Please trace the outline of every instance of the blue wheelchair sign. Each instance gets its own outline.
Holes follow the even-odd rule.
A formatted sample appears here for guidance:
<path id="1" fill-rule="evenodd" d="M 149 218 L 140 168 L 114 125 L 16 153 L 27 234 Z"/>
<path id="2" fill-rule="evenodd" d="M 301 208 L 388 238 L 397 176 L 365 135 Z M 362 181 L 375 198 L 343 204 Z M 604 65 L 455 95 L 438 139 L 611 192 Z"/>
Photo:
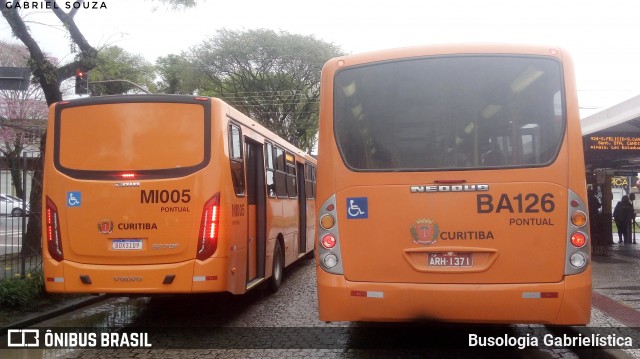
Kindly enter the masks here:
<path id="1" fill-rule="evenodd" d="M 81 205 L 82 196 L 81 192 L 68 192 L 67 195 L 67 206 L 70 207 L 80 207 Z"/>
<path id="2" fill-rule="evenodd" d="M 347 219 L 368 219 L 368 201 L 367 197 L 354 197 L 352 198 L 347 198 Z"/>

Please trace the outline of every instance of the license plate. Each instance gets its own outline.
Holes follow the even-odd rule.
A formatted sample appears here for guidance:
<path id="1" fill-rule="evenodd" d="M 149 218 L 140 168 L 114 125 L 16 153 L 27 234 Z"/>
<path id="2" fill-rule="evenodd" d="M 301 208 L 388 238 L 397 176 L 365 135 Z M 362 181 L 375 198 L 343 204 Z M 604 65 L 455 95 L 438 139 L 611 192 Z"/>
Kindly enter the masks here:
<path id="1" fill-rule="evenodd" d="M 472 254 L 468 252 L 435 252 L 428 254 L 428 266 L 443 267 L 469 267 L 473 265 Z"/>
<path id="2" fill-rule="evenodd" d="M 142 250 L 143 248 L 142 243 L 142 239 L 117 239 L 112 241 L 112 249 L 115 250 Z"/>

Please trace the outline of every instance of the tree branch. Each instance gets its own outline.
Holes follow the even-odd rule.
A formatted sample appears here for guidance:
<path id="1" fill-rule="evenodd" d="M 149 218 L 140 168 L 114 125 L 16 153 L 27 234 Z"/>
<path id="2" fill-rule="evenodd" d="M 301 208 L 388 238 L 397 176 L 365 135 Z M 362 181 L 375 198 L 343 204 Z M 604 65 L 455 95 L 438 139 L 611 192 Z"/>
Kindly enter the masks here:
<path id="1" fill-rule="evenodd" d="M 18 13 L 16 8 L 1 7 L 0 10 L 10 26 L 14 35 L 23 42 L 29 51 L 30 55 L 29 65 L 44 91 L 47 103 L 50 104 L 62 100 L 62 95 L 59 89 L 59 81 L 55 74 L 55 67 L 45 56 L 38 44 L 30 33 L 25 23 Z"/>

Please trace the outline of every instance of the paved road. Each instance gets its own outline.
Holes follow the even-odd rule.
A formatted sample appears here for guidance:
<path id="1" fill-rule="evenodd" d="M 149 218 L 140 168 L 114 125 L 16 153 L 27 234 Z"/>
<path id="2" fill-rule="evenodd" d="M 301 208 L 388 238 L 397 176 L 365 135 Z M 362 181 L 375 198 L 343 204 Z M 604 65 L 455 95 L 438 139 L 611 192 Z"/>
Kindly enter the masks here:
<path id="1" fill-rule="evenodd" d="M 440 358 L 496 357 L 495 349 L 487 350 L 452 347 L 447 341 L 450 336 L 459 334 L 460 326 L 445 329 L 442 325 L 379 324 L 372 327 L 348 323 L 325 323 L 318 320 L 314 263 L 310 260 L 303 260 L 286 270 L 286 277 L 280 290 L 275 295 L 259 290 L 244 296 L 214 294 L 131 299 L 115 298 L 40 324 L 39 328 L 67 327 L 124 328 L 129 331 L 148 331 L 153 348 L 132 349 L 30 350 L 7 350 L 5 358 L 51 358 L 119 358 L 144 357 L 197 358 L 201 357 L 238 358 L 256 357 L 265 358 L 291 358 L 310 357 L 335 358 L 394 357 L 422 358 L 426 356 Z M 507 330 L 516 333 L 516 327 L 498 326 L 479 330 L 500 331 Z M 501 351 L 502 356 L 513 357 L 521 354 L 515 349 Z"/>
<path id="2" fill-rule="evenodd" d="M 490 350 L 468 349 L 466 345 L 452 348 L 448 336 L 461 338 L 460 332 L 469 331 L 469 326 L 445 328 L 441 325 L 415 325 L 381 324 L 373 327 L 347 323 L 322 323 L 317 318 L 315 269 L 312 261 L 305 260 L 286 270 L 285 280 L 279 292 L 271 294 L 259 290 L 244 296 L 214 294 L 131 299 L 118 297 L 37 325 L 41 328 L 66 327 L 90 327 L 96 330 L 118 328 L 149 333 L 153 348 L 129 349 L 72 350 L 68 349 L 40 351 L 11 350 L 2 358 L 83 358 L 173 357 L 182 359 L 205 357 L 236 358 L 256 357 L 277 358 L 319 357 L 326 358 L 397 357 L 421 358 L 425 356 L 439 358 L 498 357 L 577 358 L 587 355 L 595 358 L 590 351 L 577 352 L 565 349 Z M 640 276 L 640 245 L 614 245 L 609 256 L 594 258 L 594 299 L 599 298 L 592 311 L 592 321 L 586 330 L 602 328 L 624 332 L 640 317 Z M 530 333 L 550 332 L 548 327 L 532 325 L 477 327 L 484 334 L 508 332 L 520 336 Z M 620 358 L 640 358 L 640 349 L 608 352 Z"/>

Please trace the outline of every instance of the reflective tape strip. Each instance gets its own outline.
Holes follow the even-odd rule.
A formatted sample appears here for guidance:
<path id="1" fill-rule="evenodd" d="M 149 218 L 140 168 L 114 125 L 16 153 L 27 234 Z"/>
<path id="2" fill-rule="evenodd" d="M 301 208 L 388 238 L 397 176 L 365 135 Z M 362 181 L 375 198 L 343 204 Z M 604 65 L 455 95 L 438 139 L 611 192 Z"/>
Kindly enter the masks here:
<path id="1" fill-rule="evenodd" d="M 195 282 L 205 281 L 206 279 L 206 277 L 204 276 L 194 276 L 193 279 L 194 283 Z"/>
<path id="2" fill-rule="evenodd" d="M 550 298 L 552 299 L 559 298 L 559 293 L 557 292 L 523 292 L 522 294 L 522 298 L 525 299 L 537 299 Z"/>
<path id="3" fill-rule="evenodd" d="M 385 297 L 383 292 L 375 291 L 351 291 L 351 296 L 361 297 L 374 298 L 381 298 Z"/>
<path id="4" fill-rule="evenodd" d="M 47 277 L 47 279 L 45 279 L 49 282 L 61 283 L 64 282 L 64 278 L 62 277 Z"/>

